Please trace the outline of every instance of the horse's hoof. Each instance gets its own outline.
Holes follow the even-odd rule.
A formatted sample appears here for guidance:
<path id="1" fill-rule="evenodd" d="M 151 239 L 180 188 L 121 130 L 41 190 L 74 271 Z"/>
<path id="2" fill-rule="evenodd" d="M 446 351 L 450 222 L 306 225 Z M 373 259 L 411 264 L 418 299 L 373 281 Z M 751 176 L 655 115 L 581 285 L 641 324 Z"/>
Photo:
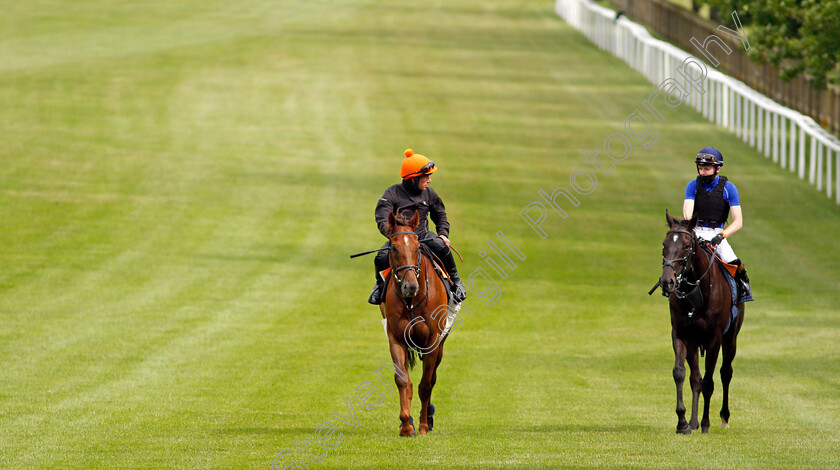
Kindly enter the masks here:
<path id="1" fill-rule="evenodd" d="M 400 432 L 400 437 L 412 437 L 417 435 L 416 429 L 413 422 L 413 417 L 409 417 L 408 429 L 403 429 L 402 425 L 399 426 Z"/>
<path id="2" fill-rule="evenodd" d="M 678 426 L 676 430 L 677 434 L 683 434 L 688 435 L 692 434 L 692 430 L 691 427 L 687 426 L 681 427 Z"/>
<path id="3" fill-rule="evenodd" d="M 722 419 L 721 422 L 721 428 L 726 429 L 727 429 L 730 427 L 729 424 L 726 420 Z"/>
<path id="4" fill-rule="evenodd" d="M 413 422 L 413 418 L 411 415 L 409 418 L 409 425 L 414 426 Z M 401 423 L 398 427 L 398 428 L 402 428 L 402 424 Z"/>
<path id="5" fill-rule="evenodd" d="M 700 426 L 699 422 L 695 421 L 692 421 L 689 425 L 692 430 L 696 430 L 701 427 Z"/>
<path id="6" fill-rule="evenodd" d="M 708 434 L 709 427 L 708 426 L 704 426 L 702 429 L 702 434 Z"/>

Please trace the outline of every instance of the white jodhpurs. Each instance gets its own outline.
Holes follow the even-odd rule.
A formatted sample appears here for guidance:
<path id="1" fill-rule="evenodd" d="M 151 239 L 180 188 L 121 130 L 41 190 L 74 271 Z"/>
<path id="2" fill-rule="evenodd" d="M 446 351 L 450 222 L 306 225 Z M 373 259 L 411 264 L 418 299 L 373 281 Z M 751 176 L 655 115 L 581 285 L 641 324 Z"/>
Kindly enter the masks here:
<path id="1" fill-rule="evenodd" d="M 721 243 L 717 247 L 715 252 L 725 263 L 730 263 L 736 259 L 738 259 L 727 240 L 723 239 Z M 694 231 L 698 237 L 708 241 L 712 239 L 716 235 L 722 232 L 723 228 L 695 227 Z"/>

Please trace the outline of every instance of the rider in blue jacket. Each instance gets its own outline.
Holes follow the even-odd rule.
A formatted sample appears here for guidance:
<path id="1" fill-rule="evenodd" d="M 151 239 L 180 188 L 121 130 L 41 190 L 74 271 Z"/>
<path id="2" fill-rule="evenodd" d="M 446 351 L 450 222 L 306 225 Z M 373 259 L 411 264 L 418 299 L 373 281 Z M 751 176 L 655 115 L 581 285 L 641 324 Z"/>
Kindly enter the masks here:
<path id="1" fill-rule="evenodd" d="M 683 214 L 683 219 L 689 219 L 696 214 L 699 218 L 695 230 L 698 237 L 708 241 L 715 247 L 715 252 L 724 262 L 737 265 L 736 279 L 744 293 L 750 294 L 749 278 L 743 265 L 734 252 L 727 239 L 743 227 L 743 218 L 737 187 L 725 176 L 719 175 L 723 164 L 723 155 L 713 147 L 707 147 L 699 151 L 695 159 L 698 175 L 696 179 L 689 182 L 686 187 Z M 731 214 L 732 221 L 725 229 L 724 227 Z"/>

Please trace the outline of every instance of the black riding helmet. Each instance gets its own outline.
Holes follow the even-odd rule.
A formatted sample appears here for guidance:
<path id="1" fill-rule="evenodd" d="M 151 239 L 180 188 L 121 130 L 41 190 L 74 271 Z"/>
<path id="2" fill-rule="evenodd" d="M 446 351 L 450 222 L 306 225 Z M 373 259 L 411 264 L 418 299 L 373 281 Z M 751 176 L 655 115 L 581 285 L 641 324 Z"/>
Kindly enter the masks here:
<path id="1" fill-rule="evenodd" d="M 723 165 L 723 157 L 720 151 L 719 151 L 713 147 L 707 147 L 700 150 L 696 156 L 695 163 L 697 168 L 698 176 L 700 171 L 700 166 L 712 165 L 716 168 L 714 174 L 706 176 L 701 176 L 701 180 L 705 183 L 711 183 L 717 175 Z"/>

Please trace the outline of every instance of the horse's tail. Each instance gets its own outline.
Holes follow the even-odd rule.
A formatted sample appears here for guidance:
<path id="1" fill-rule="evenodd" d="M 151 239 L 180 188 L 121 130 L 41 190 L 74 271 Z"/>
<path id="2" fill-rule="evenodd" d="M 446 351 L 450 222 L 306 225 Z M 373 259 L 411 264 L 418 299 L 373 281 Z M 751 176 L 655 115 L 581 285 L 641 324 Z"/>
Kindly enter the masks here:
<path id="1" fill-rule="evenodd" d="M 409 347 L 406 348 L 405 358 L 405 362 L 408 367 L 409 370 L 413 370 L 414 367 L 416 362 L 416 355 L 414 350 Z"/>

